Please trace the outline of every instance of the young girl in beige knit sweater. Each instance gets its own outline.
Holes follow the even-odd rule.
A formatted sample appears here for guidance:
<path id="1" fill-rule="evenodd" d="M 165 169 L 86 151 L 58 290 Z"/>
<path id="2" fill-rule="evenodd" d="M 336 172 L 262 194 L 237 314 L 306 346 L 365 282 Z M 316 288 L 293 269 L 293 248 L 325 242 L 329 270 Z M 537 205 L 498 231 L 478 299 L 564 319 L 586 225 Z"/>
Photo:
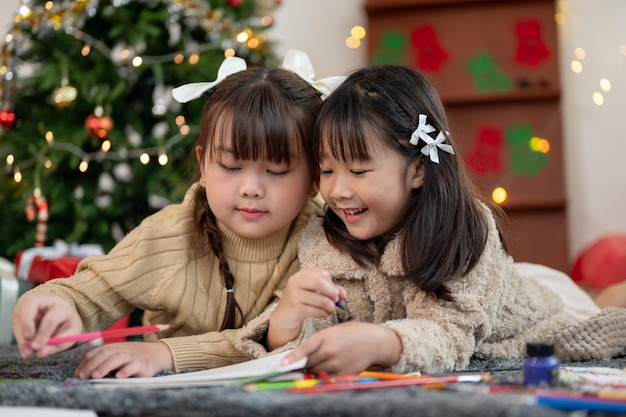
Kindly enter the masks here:
<path id="1" fill-rule="evenodd" d="M 253 358 L 296 347 L 284 360 L 290 362 L 308 356 L 307 369 L 313 372 L 322 371 L 353 374 L 375 365 L 397 372 L 421 371 L 430 373 L 466 369 L 472 356 L 517 358 L 525 356 L 526 342 L 552 340 L 562 358 L 578 359 L 610 356 L 626 351 L 626 309 L 598 309 L 580 320 L 569 315 L 560 296 L 531 276 L 534 269 L 517 267 L 507 252 L 495 220 L 498 210 L 481 201 L 466 177 L 462 160 L 457 154 L 439 98 L 423 75 L 403 66 L 381 66 L 357 70 L 323 103 L 314 131 L 320 158 L 320 192 L 328 206 L 323 216 L 312 217 L 302 236 L 298 251 L 303 269 L 289 280 L 281 300 L 239 331 L 237 346 Z"/>
<path id="2" fill-rule="evenodd" d="M 309 217 L 321 207 L 314 182 L 310 148 L 307 141 L 327 85 L 315 81 L 308 57 L 299 51 L 289 51 L 281 69 L 246 68 L 245 60 L 228 57 L 220 68 L 216 82 L 187 84 L 174 90 L 174 97 L 182 103 L 207 93 L 195 153 L 199 167 L 199 180 L 191 186 L 181 204 L 172 205 L 147 218 L 104 256 L 89 257 L 81 262 L 74 276 L 51 281 L 30 291 L 18 301 L 13 314 L 13 329 L 21 355 L 26 359 L 34 355 L 44 357 L 69 348 L 72 344 L 46 345 L 50 337 L 104 329 L 136 308 L 144 309 L 144 324 L 171 324 L 173 329 L 148 336 L 147 342 L 129 342 L 104 345 L 86 353 L 75 371 L 79 378 L 100 378 L 114 371 L 114 377 L 151 376 L 162 370 L 183 370 L 218 367 L 249 359 L 236 349 L 232 342 L 236 329 L 258 315 L 283 288 L 287 278 L 299 268 L 296 243 Z"/>

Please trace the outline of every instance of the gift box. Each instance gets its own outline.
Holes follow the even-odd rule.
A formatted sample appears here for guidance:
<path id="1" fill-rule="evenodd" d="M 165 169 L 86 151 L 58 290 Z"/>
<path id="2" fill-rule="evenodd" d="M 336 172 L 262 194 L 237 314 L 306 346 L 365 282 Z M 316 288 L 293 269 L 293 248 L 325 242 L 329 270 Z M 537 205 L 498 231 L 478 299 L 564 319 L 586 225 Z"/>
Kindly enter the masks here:
<path id="1" fill-rule="evenodd" d="M 18 298 L 24 293 L 30 289 L 35 285 L 33 282 L 21 280 L 18 279 L 14 276 L 7 274 L 0 274 L 0 345 L 7 345 L 15 343 L 12 330 L 11 322 L 12 310 Z"/>
<path id="2" fill-rule="evenodd" d="M 104 254 L 100 245 L 84 245 L 68 244 L 60 240 L 56 240 L 52 246 L 30 248 L 18 253 L 15 262 L 15 275 L 20 279 L 28 280 L 38 284 L 40 284 L 55 278 L 64 278 L 73 275 L 79 262 L 87 256 Z"/>
<path id="3" fill-rule="evenodd" d="M 39 255 L 37 255 L 32 258 L 30 267 L 27 275 L 20 276 L 21 279 L 25 279 L 36 284 L 40 284 L 52 279 L 59 278 L 64 278 L 73 275 L 79 262 L 82 260 L 79 258 L 65 256 L 54 259 L 46 259 Z M 16 257 L 16 270 L 19 270 L 20 261 L 22 257 L 22 253 L 18 253 Z"/>

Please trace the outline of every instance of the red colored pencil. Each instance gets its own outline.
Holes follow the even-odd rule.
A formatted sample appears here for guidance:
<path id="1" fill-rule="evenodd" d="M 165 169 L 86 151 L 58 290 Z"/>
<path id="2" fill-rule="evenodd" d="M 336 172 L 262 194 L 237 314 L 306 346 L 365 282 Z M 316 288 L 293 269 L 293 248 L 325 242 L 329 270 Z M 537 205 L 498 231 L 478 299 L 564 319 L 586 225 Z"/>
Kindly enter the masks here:
<path id="1" fill-rule="evenodd" d="M 154 333 L 169 329 L 173 325 L 165 324 L 156 324 L 158 325 L 141 326 L 119 329 L 114 329 L 102 331 L 98 331 L 66 336 L 53 337 L 48 340 L 47 345 L 55 345 L 74 342 L 85 342 L 97 339 L 106 339 L 110 338 L 144 334 L 149 333 Z M 31 345 L 28 340 L 23 343 L 27 346 Z"/>

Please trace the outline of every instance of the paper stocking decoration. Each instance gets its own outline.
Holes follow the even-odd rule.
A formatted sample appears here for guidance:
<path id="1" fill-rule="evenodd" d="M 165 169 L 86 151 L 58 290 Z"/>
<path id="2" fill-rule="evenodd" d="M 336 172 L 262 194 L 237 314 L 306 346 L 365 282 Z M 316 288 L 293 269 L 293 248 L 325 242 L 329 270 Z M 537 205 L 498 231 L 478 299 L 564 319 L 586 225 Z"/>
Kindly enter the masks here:
<path id="1" fill-rule="evenodd" d="M 473 79 L 475 88 L 480 92 L 497 91 L 506 91 L 510 89 L 512 85 L 511 79 L 503 72 L 499 69 L 493 61 L 491 55 L 485 52 L 481 52 L 473 57 L 468 63 L 468 70 Z"/>
<path id="2" fill-rule="evenodd" d="M 404 65 L 404 57 L 407 41 L 406 35 L 401 32 L 388 31 L 383 33 L 380 45 L 377 51 L 373 55 L 371 62 L 372 65 L 383 64 L 391 64 Z"/>
<path id="3" fill-rule="evenodd" d="M 502 158 L 503 136 L 501 128 L 494 126 L 482 126 L 479 130 L 477 139 L 472 148 L 464 158 L 466 164 L 477 176 L 485 176 L 494 175 L 502 172 L 503 168 Z"/>
<path id="4" fill-rule="evenodd" d="M 434 29 L 429 24 L 415 29 L 411 32 L 411 38 L 415 51 L 415 67 L 420 70 L 438 72 L 449 58 L 449 54 L 439 41 Z"/>
<path id="5" fill-rule="evenodd" d="M 534 176 L 538 174 L 549 162 L 549 158 L 548 154 L 533 150 L 530 145 L 533 134 L 531 127 L 524 123 L 507 129 L 507 140 L 511 152 L 510 169 L 512 173 L 517 175 Z"/>
<path id="6" fill-rule="evenodd" d="M 550 57 L 551 53 L 542 37 L 542 28 L 540 22 L 534 18 L 533 20 L 522 21 L 517 24 L 516 28 L 517 44 L 515 56 L 516 63 L 527 65 L 531 67 L 537 66 L 543 61 Z"/>

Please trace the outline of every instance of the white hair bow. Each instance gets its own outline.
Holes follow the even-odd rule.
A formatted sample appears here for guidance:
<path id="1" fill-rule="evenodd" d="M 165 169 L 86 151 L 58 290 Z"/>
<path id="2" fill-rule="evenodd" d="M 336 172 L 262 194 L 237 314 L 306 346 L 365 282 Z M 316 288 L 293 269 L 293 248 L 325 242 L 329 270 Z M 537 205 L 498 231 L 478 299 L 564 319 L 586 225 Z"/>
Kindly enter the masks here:
<path id="1" fill-rule="evenodd" d="M 290 70 L 298 75 L 310 85 L 318 91 L 324 96 L 328 96 L 333 91 L 345 80 L 346 76 L 337 76 L 329 77 L 319 80 L 314 80 L 315 72 L 308 56 L 306 53 L 298 50 L 288 50 L 283 61 L 282 66 L 284 68 Z"/>
<path id="2" fill-rule="evenodd" d="M 439 163 L 438 148 L 453 155 L 455 154 L 452 146 L 444 143 L 446 136 L 449 133 L 442 131 L 439 132 L 434 140 L 429 134 L 436 131 L 431 125 L 426 123 L 427 119 L 427 115 L 420 114 L 419 119 L 418 126 L 413 133 L 409 142 L 413 145 L 416 146 L 421 138 L 426 144 L 421 150 L 422 154 L 429 156 L 430 160 L 435 163 Z"/>
<path id="3" fill-rule="evenodd" d="M 298 50 L 288 50 L 283 61 L 282 67 L 295 73 L 324 96 L 328 96 L 336 87 L 344 81 L 346 77 L 342 76 L 329 77 L 321 80 L 314 80 L 314 70 L 307 54 Z M 219 83 L 229 76 L 240 71 L 246 70 L 247 66 L 244 59 L 237 57 L 227 57 L 222 63 L 219 68 L 217 78 L 211 82 L 199 82 L 186 84 L 173 89 L 172 94 L 175 100 L 181 103 L 185 103 L 199 97 L 205 92 Z"/>
<path id="4" fill-rule="evenodd" d="M 199 82 L 186 84 L 173 89 L 172 94 L 175 100 L 181 103 L 185 103 L 201 96 L 205 92 L 222 81 L 228 76 L 247 69 L 247 65 L 244 59 L 237 57 L 227 57 L 222 63 L 219 68 L 216 80 L 211 82 Z"/>

